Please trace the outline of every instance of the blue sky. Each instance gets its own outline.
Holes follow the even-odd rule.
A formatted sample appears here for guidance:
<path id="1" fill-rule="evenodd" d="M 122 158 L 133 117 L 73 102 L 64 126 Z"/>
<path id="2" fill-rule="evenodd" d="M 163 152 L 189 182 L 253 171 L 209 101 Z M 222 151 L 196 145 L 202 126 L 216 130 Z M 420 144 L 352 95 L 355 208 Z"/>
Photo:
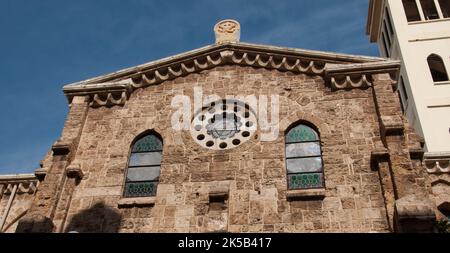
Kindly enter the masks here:
<path id="1" fill-rule="evenodd" d="M 365 34 L 368 0 L 195 0 L 79 0 L 75 1 L 51 0 L 2 0 L 0 11 L 0 112 L 2 121 L 0 125 L 0 174 L 30 173 L 39 167 L 39 162 L 51 146 L 60 135 L 68 109 L 66 100 L 62 92 L 62 85 L 82 80 L 204 46 L 214 42 L 213 25 L 221 20 L 230 18 L 238 20 L 242 27 L 241 41 L 252 43 L 276 45 L 308 49 L 377 56 L 378 52 L 376 45 L 370 44 Z"/>

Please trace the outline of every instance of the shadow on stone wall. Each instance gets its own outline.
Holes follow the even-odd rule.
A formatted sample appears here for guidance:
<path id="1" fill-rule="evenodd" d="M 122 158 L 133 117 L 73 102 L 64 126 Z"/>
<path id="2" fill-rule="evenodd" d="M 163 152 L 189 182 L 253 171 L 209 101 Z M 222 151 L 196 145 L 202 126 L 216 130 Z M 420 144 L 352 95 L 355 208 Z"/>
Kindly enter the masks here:
<path id="1" fill-rule="evenodd" d="M 117 211 L 113 209 L 108 207 L 103 203 L 98 203 L 91 208 L 83 211 L 75 215 L 72 219 L 68 225 L 65 230 L 66 233 L 75 231 L 79 233 L 115 233 L 119 232 L 120 225 L 121 221 L 121 214 Z"/>
<path id="2" fill-rule="evenodd" d="M 26 215 L 25 217 L 20 220 L 16 229 L 16 233 L 52 233 L 54 228 L 54 224 L 53 224 L 52 220 L 47 217 L 39 215 Z"/>

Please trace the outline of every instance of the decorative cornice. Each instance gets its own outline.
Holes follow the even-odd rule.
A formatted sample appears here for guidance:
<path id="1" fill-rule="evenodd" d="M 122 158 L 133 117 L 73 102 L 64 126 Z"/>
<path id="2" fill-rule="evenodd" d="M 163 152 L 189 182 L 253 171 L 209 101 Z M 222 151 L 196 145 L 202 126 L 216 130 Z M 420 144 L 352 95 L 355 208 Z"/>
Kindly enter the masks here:
<path id="1" fill-rule="evenodd" d="M 423 163 L 426 169 L 429 174 L 446 174 L 450 173 L 450 153 L 446 152 L 448 153 L 427 153 L 424 155 L 424 159 Z"/>
<path id="2" fill-rule="evenodd" d="M 36 180 L 36 177 L 32 174 L 19 174 L 17 175 L 1 175 L 0 178 L 0 184 L 11 183 L 23 182 L 27 181 L 31 181 Z"/>
<path id="3" fill-rule="evenodd" d="M 17 193 L 21 194 L 26 193 L 32 194 L 36 191 L 37 187 L 38 180 L 34 175 L 30 174 L 25 174 L 23 175 L 12 175 L 0 176 L 0 185 L 4 185 L 4 194 L 10 194 L 12 191 L 15 185 L 17 185 Z"/>
<path id="4" fill-rule="evenodd" d="M 123 91 L 119 93 L 120 97 L 121 98 L 116 99 L 115 97 L 117 97 L 117 93 L 109 92 L 104 95 L 102 94 L 94 94 L 93 101 L 89 104 L 93 107 L 98 107 L 107 106 L 107 107 L 119 105 L 124 105 L 128 98 L 129 93 L 127 91 Z M 106 94 L 106 98 L 104 97 Z"/>
<path id="5" fill-rule="evenodd" d="M 346 89 L 363 88 L 361 89 L 372 87 L 372 82 L 368 80 L 366 75 L 362 75 L 359 79 L 360 80 L 352 80 L 352 76 L 346 76 L 341 80 L 336 80 L 336 77 L 331 77 L 331 87 L 335 90 Z"/>
<path id="6" fill-rule="evenodd" d="M 89 96 L 91 107 L 124 105 L 130 95 L 134 90 L 158 84 L 194 73 L 225 65 L 238 65 L 292 72 L 298 74 L 302 73 L 313 75 L 319 75 L 331 80 L 332 85 L 335 89 L 364 88 L 371 86 L 370 75 L 374 73 L 390 73 L 399 69 L 393 69 L 397 64 L 382 58 L 357 56 L 277 47 L 240 43 L 224 43 L 210 46 L 153 62 L 73 84 L 67 85 L 62 89 L 70 102 L 74 96 Z M 341 82 L 343 76 L 345 82 Z"/>
<path id="7" fill-rule="evenodd" d="M 365 89 L 373 86 L 372 75 L 381 74 L 389 74 L 394 85 L 397 81 L 397 77 L 400 69 L 400 61 L 392 61 L 390 60 L 388 61 L 373 62 L 361 64 L 342 64 L 338 65 L 334 64 L 332 65 L 330 64 L 326 66 L 325 71 L 325 78 L 329 81 L 330 85 L 333 90 L 352 89 Z"/>

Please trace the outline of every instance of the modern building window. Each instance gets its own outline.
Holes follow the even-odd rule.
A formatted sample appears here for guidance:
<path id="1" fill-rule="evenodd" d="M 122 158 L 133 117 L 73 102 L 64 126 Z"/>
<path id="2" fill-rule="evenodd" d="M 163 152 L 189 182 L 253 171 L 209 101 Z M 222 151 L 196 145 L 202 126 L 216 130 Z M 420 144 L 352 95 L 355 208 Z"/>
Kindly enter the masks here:
<path id="1" fill-rule="evenodd" d="M 408 93 L 407 93 L 403 78 L 401 75 L 399 83 L 399 92 L 401 103 L 402 109 L 405 114 L 406 111 L 408 106 L 409 100 Z"/>
<path id="2" fill-rule="evenodd" d="M 394 35 L 394 31 L 393 27 L 392 20 L 390 13 L 387 7 L 386 7 L 385 11 L 386 19 L 389 30 L 390 35 L 392 36 Z"/>
<path id="3" fill-rule="evenodd" d="M 450 18 L 450 0 L 439 0 L 439 4 L 444 18 Z"/>
<path id="4" fill-rule="evenodd" d="M 390 33 L 387 27 L 386 20 L 382 23 L 384 23 L 383 26 L 384 24 L 385 35 L 387 39 L 388 46 L 390 47 L 392 45 L 392 41 Z"/>
<path id="5" fill-rule="evenodd" d="M 161 138 L 154 133 L 149 133 L 137 139 L 132 146 L 125 185 L 124 193 L 124 197 L 144 197 L 155 196 L 157 187 L 159 181 L 163 146 Z"/>
<path id="6" fill-rule="evenodd" d="M 385 57 L 389 58 L 390 56 L 390 51 L 388 45 L 388 41 L 387 43 L 386 37 L 384 33 L 384 32 L 381 34 L 384 48 L 383 48 L 385 53 Z"/>
<path id="7" fill-rule="evenodd" d="M 426 20 L 430 20 L 439 19 L 439 14 L 438 14 L 436 6 L 434 0 L 420 0 L 420 1 L 425 19 Z"/>
<path id="8" fill-rule="evenodd" d="M 442 82 L 449 81 L 448 75 L 443 61 L 441 57 L 435 54 L 431 54 L 427 59 L 428 63 L 432 76 L 434 82 Z"/>
<path id="9" fill-rule="evenodd" d="M 320 137 L 318 132 L 308 125 L 303 124 L 299 124 L 289 130 L 285 137 L 286 164 L 288 181 L 288 187 L 290 190 L 309 189 L 324 188 L 324 182 L 323 161 Z"/>
<path id="10" fill-rule="evenodd" d="M 417 0 L 402 0 L 405 11 L 407 18 L 408 22 L 420 21 L 421 19 L 418 7 L 416 1 Z"/>

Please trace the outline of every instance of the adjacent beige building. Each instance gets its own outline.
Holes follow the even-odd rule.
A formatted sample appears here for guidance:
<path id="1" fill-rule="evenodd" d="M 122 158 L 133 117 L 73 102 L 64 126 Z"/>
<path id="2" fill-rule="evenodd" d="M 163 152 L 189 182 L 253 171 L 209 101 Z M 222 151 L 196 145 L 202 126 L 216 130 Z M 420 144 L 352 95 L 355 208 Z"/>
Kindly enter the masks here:
<path id="1" fill-rule="evenodd" d="M 372 42 L 378 43 L 382 56 L 397 60 L 401 60 L 402 64 L 398 85 L 398 89 L 404 113 L 419 134 L 424 137 L 425 145 L 425 161 L 430 172 L 449 172 L 450 150 L 450 82 L 448 72 L 450 68 L 450 0 L 371 0 L 367 28 L 367 32 Z"/>
<path id="2" fill-rule="evenodd" d="M 397 87 L 402 106 L 403 112 L 418 134 L 424 138 L 424 147 L 425 153 L 423 162 L 432 180 L 432 190 L 436 198 L 436 204 L 445 214 L 447 208 L 450 194 L 447 189 L 449 184 L 450 140 L 450 82 L 448 72 L 450 68 L 450 0 L 371 0 L 370 4 L 367 31 L 371 41 L 378 43 L 382 56 L 401 61 L 401 69 Z"/>

